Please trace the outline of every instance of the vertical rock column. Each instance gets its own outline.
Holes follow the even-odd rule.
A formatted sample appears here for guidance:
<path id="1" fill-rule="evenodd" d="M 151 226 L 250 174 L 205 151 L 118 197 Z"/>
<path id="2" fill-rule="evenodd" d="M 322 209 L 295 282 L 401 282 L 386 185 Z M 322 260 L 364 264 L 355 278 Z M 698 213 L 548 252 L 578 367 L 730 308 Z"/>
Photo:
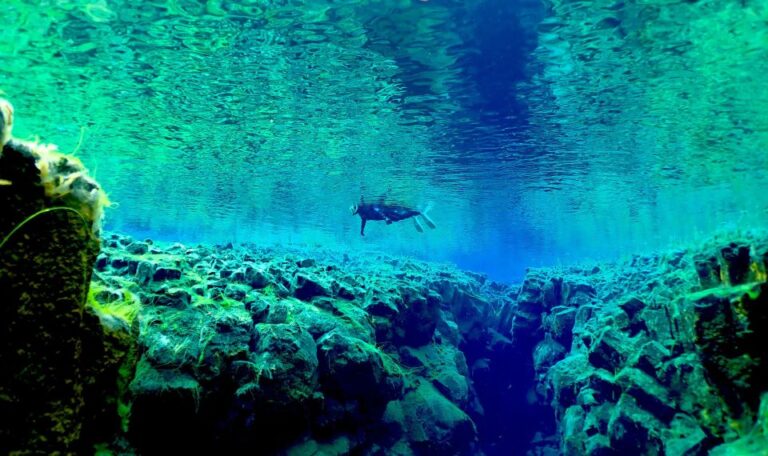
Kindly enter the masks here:
<path id="1" fill-rule="evenodd" d="M 79 439 L 82 424 L 83 392 L 81 345 L 84 305 L 90 282 L 92 267 L 100 248 L 97 232 L 101 211 L 106 199 L 101 189 L 87 174 L 79 160 L 60 153 L 52 146 L 20 141 L 12 138 L 13 108 L 4 100 L 0 100 L 2 143 L 0 158 L 0 453 L 71 454 L 80 452 Z"/>

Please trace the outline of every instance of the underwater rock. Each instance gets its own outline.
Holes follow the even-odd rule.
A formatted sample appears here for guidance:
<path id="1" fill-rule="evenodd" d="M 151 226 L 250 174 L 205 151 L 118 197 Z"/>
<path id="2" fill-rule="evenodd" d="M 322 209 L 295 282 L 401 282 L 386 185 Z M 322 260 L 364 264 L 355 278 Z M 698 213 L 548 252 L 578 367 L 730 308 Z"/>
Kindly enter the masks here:
<path id="1" fill-rule="evenodd" d="M 721 267 L 716 257 L 711 255 L 704 255 L 700 254 L 695 257 L 695 268 L 700 281 L 701 287 L 705 289 L 711 288 L 719 285 L 721 281 Z"/>
<path id="2" fill-rule="evenodd" d="M 653 429 L 661 426 L 656 424 L 656 419 L 648 412 L 639 407 L 634 399 L 625 393 L 619 400 L 612 412 L 608 427 L 608 435 L 612 449 L 629 454 L 662 454 L 663 448 L 661 440 Z"/>
<path id="3" fill-rule="evenodd" d="M 318 361 L 316 344 L 309 333 L 298 325 L 292 324 L 256 324 L 252 335 L 250 360 L 242 363 L 243 367 L 249 370 L 249 375 L 243 378 L 248 379 L 247 384 L 240 380 L 241 385 L 238 389 L 238 395 L 245 395 L 256 400 L 256 405 L 262 402 L 272 408 L 278 407 L 283 410 L 277 412 L 283 413 L 289 409 L 297 413 L 303 412 L 316 387 L 318 376 Z"/>
<path id="4" fill-rule="evenodd" d="M 538 270 L 531 270 L 526 276 L 519 293 L 517 300 L 516 314 L 514 320 L 514 331 L 530 332 L 538 327 L 541 320 L 541 316 L 547 309 L 547 304 L 544 299 L 544 286 L 547 281 L 546 272 Z"/>
<path id="5" fill-rule="evenodd" d="M 138 255 L 142 255 L 148 253 L 150 247 L 144 242 L 136 241 L 126 246 L 126 251 L 131 254 Z"/>
<path id="6" fill-rule="evenodd" d="M 486 296 L 479 294 L 472 290 L 471 283 L 458 288 L 454 294 L 452 302 L 443 302 L 442 307 L 447 307 L 457 325 L 462 338 L 462 344 L 467 351 L 484 351 L 493 325 L 489 317 L 490 311 L 492 307 L 490 302 Z"/>
<path id="7" fill-rule="evenodd" d="M 356 298 L 356 294 L 352 290 L 347 287 L 343 285 L 338 285 L 336 288 L 335 295 L 340 298 L 350 301 L 354 300 Z"/>
<path id="8" fill-rule="evenodd" d="M 258 288 L 260 289 L 266 287 L 270 282 L 269 278 L 265 272 L 259 269 L 253 268 L 247 268 L 245 272 L 245 279 L 246 283 L 254 288 Z"/>
<path id="9" fill-rule="evenodd" d="M 348 436 L 344 435 L 335 438 L 328 442 L 311 439 L 293 446 L 286 450 L 286 456 L 304 456 L 308 455 L 325 456 L 343 456 L 351 454 L 354 450 L 353 443 Z"/>
<path id="10" fill-rule="evenodd" d="M 170 307 L 178 309 L 183 309 L 189 306 L 191 302 L 191 294 L 185 288 L 172 288 L 164 287 L 157 290 L 153 300 L 153 305 Z"/>
<path id="11" fill-rule="evenodd" d="M 664 430 L 663 437 L 666 455 L 692 455 L 704 453 L 706 441 L 708 437 L 694 418 L 689 415 L 681 414 L 676 414 L 672 420 L 669 430 Z"/>
<path id="12" fill-rule="evenodd" d="M 366 293 L 363 304 L 363 308 L 371 315 L 381 317 L 388 319 L 394 318 L 398 313 L 403 299 L 393 291 L 391 292 L 384 291 L 378 288 L 370 287 Z"/>
<path id="13" fill-rule="evenodd" d="M 652 340 L 645 343 L 630 359 L 628 365 L 639 369 L 649 375 L 655 378 L 659 378 L 659 373 L 665 361 L 671 356 L 671 352 L 666 348 L 655 340 Z"/>
<path id="14" fill-rule="evenodd" d="M 395 340 L 405 345 L 417 347 L 427 343 L 431 340 L 437 326 L 438 314 L 441 302 L 440 296 L 435 293 L 430 293 L 425 290 L 418 290 L 412 287 L 404 287 L 399 290 L 402 301 L 400 308 L 394 317 L 393 330 Z"/>
<path id="15" fill-rule="evenodd" d="M 397 396 L 402 384 L 402 380 L 396 376 L 396 372 L 385 368 L 385 357 L 374 347 L 356 338 L 343 335 L 333 330 L 318 340 L 318 356 L 320 364 L 321 381 L 324 393 L 343 400 L 353 400 L 364 404 L 368 407 L 383 409 L 384 404 Z"/>
<path id="16" fill-rule="evenodd" d="M 675 343 L 676 338 L 673 332 L 674 325 L 671 319 L 669 312 L 666 308 L 657 309 L 645 308 L 641 314 L 641 318 L 650 338 L 659 342 L 666 347 L 671 348 Z"/>
<path id="17" fill-rule="evenodd" d="M 647 374 L 637 369 L 631 368 L 624 368 L 616 377 L 615 381 L 628 394 L 634 398 L 638 406 L 651 413 L 657 418 L 665 423 L 669 423 L 676 412 L 673 401 L 671 401 L 666 390 Z"/>
<path id="18" fill-rule="evenodd" d="M 600 334 L 594 344 L 592 349 L 589 353 L 589 362 L 596 367 L 605 369 L 609 371 L 613 372 L 622 366 L 631 350 L 631 343 L 623 333 L 613 328 L 608 328 Z"/>
<path id="19" fill-rule="evenodd" d="M 0 453 L 73 453 L 88 445 L 81 434 L 86 417 L 84 383 L 93 379 L 82 367 L 95 360 L 82 357 L 81 344 L 87 333 L 99 334 L 98 320 L 89 319 L 84 323 L 82 310 L 87 297 L 93 266 L 100 249 L 99 234 L 102 209 L 107 201 L 104 193 L 77 158 L 59 153 L 54 146 L 17 140 L 12 137 L 14 108 L 4 100 L 0 100 L 0 129 L 2 136 L 0 159 L 0 231 L 0 295 L 3 301 L 0 311 L 2 326 L 0 334 L 0 362 L 3 373 L 0 377 Z"/>
<path id="20" fill-rule="evenodd" d="M 153 274 L 152 279 L 157 282 L 172 280 L 176 280 L 180 279 L 182 275 L 182 271 L 178 268 L 161 266 L 156 268 Z"/>
<path id="21" fill-rule="evenodd" d="M 130 435 L 133 445 L 150 454 L 158 454 L 175 449 L 189 450 L 195 447 L 201 434 L 201 424 L 198 414 L 200 403 L 201 386 L 192 376 L 174 369 L 156 369 L 146 359 L 141 359 L 137 367 L 135 376 L 129 387 L 132 394 Z"/>
<path id="22" fill-rule="evenodd" d="M 563 440 L 562 444 L 567 454 L 585 454 L 584 446 L 587 435 L 584 431 L 585 427 L 585 419 L 586 415 L 585 410 L 580 404 L 567 408 L 561 421 L 562 425 Z"/>
<path id="23" fill-rule="evenodd" d="M 100 255 L 102 254 L 98 255 L 95 263 L 94 266 L 97 271 L 102 271 L 106 270 L 107 266 L 109 265 L 108 261 L 108 257 L 105 255 Z"/>
<path id="24" fill-rule="evenodd" d="M 298 312 L 294 315 L 294 319 L 301 327 L 305 328 L 316 341 L 324 335 L 336 330 L 341 334 L 351 336 L 355 336 L 358 332 L 355 326 L 338 318 L 331 313 L 320 309 L 312 308 L 308 308 Z"/>
<path id="25" fill-rule="evenodd" d="M 309 258 L 306 258 L 301 260 L 297 261 L 297 266 L 301 268 L 308 268 L 316 266 L 317 262 L 313 259 Z"/>
<path id="26" fill-rule="evenodd" d="M 740 245 L 736 243 L 731 243 L 727 246 L 722 248 L 720 252 L 723 262 L 723 271 L 728 279 L 728 283 L 732 285 L 736 285 L 744 283 L 749 272 L 751 259 L 750 252 L 750 247 L 747 245 Z"/>
<path id="27" fill-rule="evenodd" d="M 83 427 L 81 437 L 82 442 L 102 442 L 109 441 L 126 430 L 128 415 L 127 409 L 130 400 L 129 383 L 132 379 L 137 359 L 137 340 L 138 325 L 133 324 L 135 315 L 138 309 L 137 299 L 123 291 L 114 293 L 118 298 L 110 301 L 113 305 L 94 305 L 93 301 L 85 309 L 83 319 L 82 351 L 81 355 L 84 383 Z M 98 295 L 91 295 L 98 302 Z"/>
<path id="28" fill-rule="evenodd" d="M 742 285 L 738 287 L 705 291 L 688 297 L 696 316 L 695 331 L 696 337 L 695 341 L 700 351 L 703 363 L 714 384 L 719 388 L 726 402 L 737 416 L 744 412 L 756 413 L 761 391 L 753 386 L 762 384 L 764 379 L 768 378 L 768 347 L 760 338 L 768 329 L 768 283 Z"/>
<path id="29" fill-rule="evenodd" d="M 322 283 L 312 276 L 304 273 L 298 273 L 294 276 L 292 284 L 293 294 L 296 298 L 305 301 L 311 301 L 313 298 L 321 296 L 330 296 L 330 292 L 326 285 Z"/>
<path id="30" fill-rule="evenodd" d="M 564 284 L 562 285 L 563 291 L 561 292 L 563 296 L 562 301 L 568 304 L 568 306 L 577 307 L 590 304 L 596 296 L 596 291 L 592 285 L 582 280 L 568 280 L 560 279 Z M 557 305 L 557 301 L 549 300 L 555 305 Z"/>
<path id="31" fill-rule="evenodd" d="M 200 357 L 199 330 L 196 338 L 190 337 L 188 333 L 202 322 L 199 314 L 176 309 L 171 307 L 153 307 L 145 306 L 137 317 L 140 329 L 138 340 L 139 351 L 142 360 L 146 362 L 148 366 L 160 369 L 190 370 L 196 364 Z"/>
<path id="32" fill-rule="evenodd" d="M 260 296 L 257 296 L 245 304 L 245 309 L 250 313 L 252 320 L 254 324 L 259 323 L 265 322 L 270 310 L 270 306 L 269 302 Z"/>
<path id="33" fill-rule="evenodd" d="M 545 385 L 536 384 L 535 389 L 543 397 L 551 397 L 560 441 L 560 453 L 571 454 L 665 454 L 704 454 L 718 442 L 735 439 L 733 428 L 743 428 L 757 419 L 758 398 L 763 388 L 758 378 L 766 378 L 765 349 L 753 339 L 766 331 L 763 283 L 728 286 L 733 281 L 765 281 L 762 271 L 762 242 L 753 241 L 729 243 L 726 253 L 711 244 L 698 248 L 677 250 L 669 254 L 635 258 L 627 264 L 601 266 L 597 272 L 572 271 L 589 278 L 596 297 L 583 300 L 575 312 L 573 343 L 567 356 L 549 367 L 540 355 L 548 337 L 563 335 L 556 318 L 557 306 L 542 321 L 543 335 L 536 335 L 536 328 L 515 327 L 517 334 L 537 340 L 531 353 L 537 366 L 537 377 L 546 381 Z M 533 282 L 544 288 L 546 274 L 538 270 L 533 273 L 525 299 L 537 295 L 530 289 Z M 562 283 L 565 303 L 569 283 L 579 283 L 582 279 L 565 276 Z M 732 277 L 726 272 L 729 267 L 745 272 Z M 531 441 L 529 448 L 536 448 L 537 443 Z M 726 281 L 720 283 L 720 270 Z"/>
<path id="34" fill-rule="evenodd" d="M 140 284 L 145 285 L 151 282 L 155 274 L 155 270 L 156 266 L 155 263 L 146 260 L 142 260 L 138 262 L 136 270 L 136 281 Z"/>
<path id="35" fill-rule="evenodd" d="M 236 284 L 228 284 L 223 291 L 223 295 L 230 299 L 237 301 L 241 301 L 245 300 L 249 290 L 247 286 Z"/>
<path id="36" fill-rule="evenodd" d="M 124 258 L 116 257 L 111 260 L 110 265 L 113 269 L 122 269 L 127 268 L 128 264 L 127 260 Z"/>
<path id="37" fill-rule="evenodd" d="M 585 454 L 592 456 L 616 456 L 620 454 L 618 451 L 612 448 L 609 438 L 602 434 L 595 434 L 588 437 L 584 442 Z M 580 454 L 582 453 L 576 452 L 573 454 Z"/>
<path id="38" fill-rule="evenodd" d="M 763 455 L 768 447 L 768 393 L 764 393 L 761 400 L 758 414 L 754 426 L 744 435 L 732 441 L 713 448 L 709 454 L 712 456 L 730 456 L 753 455 Z"/>
<path id="39" fill-rule="evenodd" d="M 758 401 L 764 353 L 754 334 L 764 333 L 764 285 L 753 283 L 736 286 L 721 284 L 704 292 L 696 258 L 715 257 L 720 268 L 722 242 L 655 255 L 637 256 L 623 263 L 555 270 L 533 269 L 522 286 L 506 286 L 452 269 L 386 256 L 377 261 L 348 254 L 343 262 L 312 253 L 310 264 L 306 252 L 284 252 L 239 246 L 228 251 L 195 247 L 196 260 L 157 263 L 180 270 L 180 277 L 164 284 L 142 279 L 141 262 L 124 251 L 133 240 L 122 237 L 103 252 L 105 269 L 96 280 L 104 289 L 96 294 L 111 305 L 120 302 L 128 282 L 134 297 L 145 296 L 138 320 L 141 360 L 161 375 L 178 372 L 179 384 L 168 378 L 185 411 L 196 381 L 199 409 L 180 423 L 195 432 L 194 444 L 171 439 L 165 448 L 154 447 L 133 432 L 147 432 L 147 410 L 170 399 L 141 392 L 144 403 L 132 419 L 127 442 L 145 453 L 185 450 L 207 449 L 232 453 L 289 454 L 316 451 L 332 454 L 562 454 L 703 454 L 719 444 L 748 445 L 737 438 L 759 420 Z M 747 281 L 763 278 L 763 244 L 752 242 Z M 149 305 L 174 291 L 188 291 L 177 304 Z M 172 248 L 152 244 L 163 258 Z M 137 275 L 131 275 L 128 260 L 137 261 Z M 119 269 L 108 266 L 117 258 L 126 262 Z"/>
<path id="40" fill-rule="evenodd" d="M 554 395 L 554 399 L 559 409 L 564 409 L 576 403 L 577 393 L 585 383 L 584 373 L 589 371 L 589 365 L 586 356 L 579 354 L 571 354 L 561 361 L 555 364 L 547 373 Z"/>
<path id="41" fill-rule="evenodd" d="M 534 350 L 533 355 L 534 368 L 536 372 L 544 373 L 554 364 L 565 356 L 566 350 L 562 345 L 550 337 L 545 337 L 545 339 L 537 344 Z"/>
<path id="42" fill-rule="evenodd" d="M 631 320 L 634 320 L 638 313 L 643 310 L 647 306 L 644 302 L 636 297 L 632 297 L 618 305 L 620 308 L 625 311 Z"/>
<path id="43" fill-rule="evenodd" d="M 401 412 L 396 413 L 388 407 L 384 420 L 397 421 L 401 424 L 401 430 L 414 453 L 418 455 L 451 454 L 461 455 L 472 454 L 476 440 L 477 432 L 471 419 L 459 408 L 444 397 L 432 386 L 428 383 L 422 383 L 415 390 L 410 392 L 398 401 Z M 392 408 L 398 407 L 393 404 Z"/>
<path id="44" fill-rule="evenodd" d="M 248 345 L 250 333 L 250 325 L 243 325 L 240 319 L 236 325 L 231 325 L 230 329 L 222 328 L 222 323 L 218 322 L 213 330 L 204 331 L 201 338 L 197 363 L 193 368 L 194 375 L 205 388 L 206 393 L 206 403 L 222 393 L 222 386 L 229 383 L 229 379 L 235 377 L 236 370 L 233 366 L 248 359 L 249 351 Z"/>
<path id="45" fill-rule="evenodd" d="M 470 391 L 469 376 L 469 371 L 464 354 L 454 346 L 443 344 L 439 345 L 429 344 L 418 348 L 402 347 L 399 351 L 403 364 L 412 369 L 416 369 L 423 374 L 428 374 L 433 384 L 444 396 L 460 406 L 468 405 Z"/>
<path id="46" fill-rule="evenodd" d="M 572 307 L 556 306 L 551 311 L 543 320 L 544 327 L 551 336 L 558 342 L 566 346 L 570 345 L 572 338 L 572 331 L 574 326 L 577 309 Z"/>

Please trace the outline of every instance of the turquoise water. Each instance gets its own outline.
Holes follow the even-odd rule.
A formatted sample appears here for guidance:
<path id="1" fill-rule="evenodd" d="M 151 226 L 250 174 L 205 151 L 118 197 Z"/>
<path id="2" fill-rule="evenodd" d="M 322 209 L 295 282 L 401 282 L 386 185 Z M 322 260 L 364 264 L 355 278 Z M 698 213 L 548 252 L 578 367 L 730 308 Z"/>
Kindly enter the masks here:
<path id="1" fill-rule="evenodd" d="M 521 278 L 524 267 L 606 258 L 709 236 L 713 231 L 767 226 L 768 96 L 763 77 L 768 73 L 768 5 L 761 1 L 450 1 L 146 1 L 6 1 L 1 7 L 6 25 L 0 33 L 0 89 L 17 107 L 17 137 L 37 136 L 81 157 L 115 203 L 106 213 L 105 228 L 141 237 L 188 242 L 259 242 L 406 253 L 430 260 L 451 261 L 508 282 Z M 437 230 L 420 234 L 407 222 L 396 224 L 370 223 L 365 238 L 359 237 L 359 220 L 346 209 L 363 194 L 423 208 L 431 201 Z"/>

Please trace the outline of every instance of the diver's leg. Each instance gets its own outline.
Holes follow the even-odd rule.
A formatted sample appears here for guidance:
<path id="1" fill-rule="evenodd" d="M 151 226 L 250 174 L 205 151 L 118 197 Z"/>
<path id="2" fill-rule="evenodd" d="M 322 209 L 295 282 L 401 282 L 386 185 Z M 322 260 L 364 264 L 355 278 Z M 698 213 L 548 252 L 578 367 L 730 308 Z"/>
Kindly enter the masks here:
<path id="1" fill-rule="evenodd" d="M 364 230 L 366 225 L 367 219 L 363 218 L 361 218 L 361 225 L 360 232 L 361 236 L 364 236 Z"/>
<path id="2" fill-rule="evenodd" d="M 422 226 L 421 224 L 416 217 L 413 217 L 414 225 L 417 231 L 421 233 L 424 231 Z"/>

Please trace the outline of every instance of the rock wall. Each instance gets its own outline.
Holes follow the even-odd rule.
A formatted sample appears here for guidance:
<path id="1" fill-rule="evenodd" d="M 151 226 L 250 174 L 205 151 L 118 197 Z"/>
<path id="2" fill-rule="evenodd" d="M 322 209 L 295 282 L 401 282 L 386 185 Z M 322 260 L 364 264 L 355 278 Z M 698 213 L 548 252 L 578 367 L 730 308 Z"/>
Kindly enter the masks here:
<path id="1" fill-rule="evenodd" d="M 766 323 L 766 243 L 754 238 L 649 256 L 637 256 L 622 263 L 581 268 L 530 270 L 522 284 L 512 287 L 448 267 L 381 255 L 369 256 L 265 249 L 252 246 L 161 246 L 112 233 L 97 261 L 94 286 L 96 300 L 106 307 L 129 300 L 141 304 L 138 316 L 138 363 L 125 402 L 130 405 L 127 445 L 142 454 L 208 450 L 265 454 L 397 454 L 401 455 L 618 454 L 737 454 L 765 443 L 761 394 L 765 388 L 765 347 L 758 341 Z"/>
<path id="2" fill-rule="evenodd" d="M 626 263 L 582 269 L 529 271 L 518 298 L 511 328 L 516 346 L 520 339 L 533 348 L 535 404 L 550 404 L 556 432 L 540 439 L 534 454 L 621 454 L 682 455 L 716 453 L 725 454 L 736 445 L 751 445 L 751 451 L 731 454 L 761 454 L 768 446 L 764 431 L 757 431 L 761 398 L 767 389 L 768 346 L 763 341 L 768 319 L 768 285 L 766 281 L 768 246 L 764 239 L 747 238 L 732 242 L 714 242 L 697 249 L 672 251 L 662 255 L 636 256 Z M 730 443 L 749 436 L 753 443 Z"/>
<path id="3" fill-rule="evenodd" d="M 448 267 L 383 256 L 372 257 L 279 251 L 248 246 L 188 247 L 178 244 L 166 247 L 113 234 L 106 239 L 94 273 L 95 299 L 104 307 L 125 302 L 126 295 L 142 303 L 138 318 L 138 364 L 131 384 L 129 442 L 143 454 L 198 450 L 254 451 L 258 454 L 477 454 L 482 451 L 483 395 L 472 380 L 473 368 L 492 386 L 495 360 L 511 349 L 511 342 L 485 323 L 511 304 L 515 289 Z M 486 394 L 504 396 L 489 389 Z"/>

